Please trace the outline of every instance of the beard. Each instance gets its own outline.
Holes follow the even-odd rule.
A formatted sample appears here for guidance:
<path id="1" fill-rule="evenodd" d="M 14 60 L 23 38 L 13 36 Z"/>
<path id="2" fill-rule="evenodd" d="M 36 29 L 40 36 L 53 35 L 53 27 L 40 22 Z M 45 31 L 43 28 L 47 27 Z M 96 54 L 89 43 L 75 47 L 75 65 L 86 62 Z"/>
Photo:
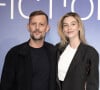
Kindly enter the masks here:
<path id="1" fill-rule="evenodd" d="M 32 40 L 36 41 L 40 41 L 44 39 L 45 38 L 45 34 L 42 34 L 42 32 L 38 30 L 33 31 L 30 35 L 32 39 Z M 40 34 L 41 35 L 36 35 L 36 33 Z"/>
<path id="2" fill-rule="evenodd" d="M 36 41 L 40 41 L 44 39 L 43 37 L 36 38 L 34 35 L 31 35 L 32 40 Z"/>

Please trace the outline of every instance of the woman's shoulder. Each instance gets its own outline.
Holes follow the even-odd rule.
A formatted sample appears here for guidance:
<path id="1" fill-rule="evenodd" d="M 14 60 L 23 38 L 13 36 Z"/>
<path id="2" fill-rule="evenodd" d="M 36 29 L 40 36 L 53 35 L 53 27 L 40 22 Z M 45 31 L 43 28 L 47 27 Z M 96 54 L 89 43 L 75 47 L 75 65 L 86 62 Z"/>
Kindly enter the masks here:
<path id="1" fill-rule="evenodd" d="M 98 54 L 98 50 L 97 52 L 96 47 L 95 49 L 92 45 L 80 43 L 82 44 L 79 46 L 83 47 L 83 49 L 92 54 L 95 54 L 93 53 Z"/>

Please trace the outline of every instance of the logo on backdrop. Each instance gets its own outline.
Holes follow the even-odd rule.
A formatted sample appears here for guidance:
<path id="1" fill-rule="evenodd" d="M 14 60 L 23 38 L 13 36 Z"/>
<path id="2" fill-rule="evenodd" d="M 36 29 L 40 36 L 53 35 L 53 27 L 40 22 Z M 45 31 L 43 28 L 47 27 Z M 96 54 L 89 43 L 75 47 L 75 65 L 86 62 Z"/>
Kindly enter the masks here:
<path id="1" fill-rule="evenodd" d="M 92 15 L 94 11 L 94 5 L 93 0 L 89 0 L 90 4 L 90 10 L 87 16 L 85 17 L 80 18 L 83 20 L 88 20 Z M 20 14 L 23 18 L 28 19 L 29 17 L 23 13 L 22 4 L 25 0 L 18 0 L 17 5 L 18 3 L 18 9 Z M 15 17 L 14 16 L 14 9 L 15 1 L 14 0 L 10 0 L 11 4 L 10 9 L 10 18 L 12 21 Z M 52 19 L 53 11 L 52 13 L 53 6 L 52 8 L 53 2 L 53 0 L 49 0 L 49 18 Z M 75 12 L 75 3 L 77 3 L 77 0 L 72 0 L 71 4 L 71 8 L 70 6 L 72 12 Z M 98 0 L 98 7 L 97 5 L 98 9 L 97 12 L 98 10 L 97 15 L 97 20 L 100 20 L 100 0 Z M 61 0 L 63 3 L 63 7 L 67 9 L 67 0 Z M 3 3 L 0 3 L 0 7 L 7 7 L 7 4 L 5 2 L 1 2 Z M 37 2 L 38 4 L 39 2 L 40 1 L 42 0 L 36 0 Z M 77 8 L 78 8 L 78 7 L 77 6 Z M 83 7 L 82 6 L 82 8 L 83 8 Z"/>

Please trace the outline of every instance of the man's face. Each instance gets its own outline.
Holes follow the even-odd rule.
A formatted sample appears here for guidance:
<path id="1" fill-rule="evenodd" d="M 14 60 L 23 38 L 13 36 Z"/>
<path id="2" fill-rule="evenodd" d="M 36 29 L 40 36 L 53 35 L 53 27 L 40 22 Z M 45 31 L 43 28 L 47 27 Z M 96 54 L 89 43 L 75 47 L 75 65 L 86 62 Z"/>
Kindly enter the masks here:
<path id="1" fill-rule="evenodd" d="M 31 17 L 31 19 L 28 25 L 28 29 L 30 33 L 30 35 L 32 39 L 33 40 L 37 41 L 38 40 L 43 40 L 45 36 L 46 32 L 48 32 L 49 28 L 48 23 L 46 19 L 45 15 L 39 15 Z"/>

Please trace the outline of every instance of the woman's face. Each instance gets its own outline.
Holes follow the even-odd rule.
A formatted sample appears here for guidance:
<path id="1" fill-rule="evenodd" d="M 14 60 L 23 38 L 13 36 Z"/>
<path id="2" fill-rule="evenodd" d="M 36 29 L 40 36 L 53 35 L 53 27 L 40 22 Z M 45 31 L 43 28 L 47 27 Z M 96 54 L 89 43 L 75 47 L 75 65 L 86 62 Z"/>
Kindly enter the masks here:
<path id="1" fill-rule="evenodd" d="M 67 17 L 66 17 L 63 22 L 63 32 L 66 37 L 70 39 L 68 40 L 72 39 L 79 38 L 79 24 L 75 18 L 71 16 Z"/>

